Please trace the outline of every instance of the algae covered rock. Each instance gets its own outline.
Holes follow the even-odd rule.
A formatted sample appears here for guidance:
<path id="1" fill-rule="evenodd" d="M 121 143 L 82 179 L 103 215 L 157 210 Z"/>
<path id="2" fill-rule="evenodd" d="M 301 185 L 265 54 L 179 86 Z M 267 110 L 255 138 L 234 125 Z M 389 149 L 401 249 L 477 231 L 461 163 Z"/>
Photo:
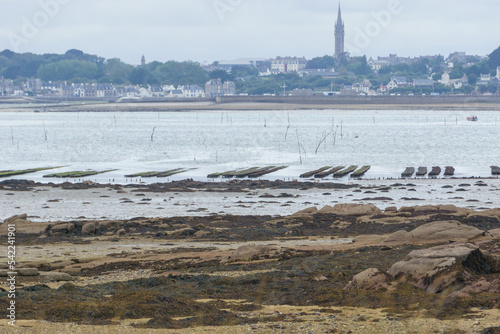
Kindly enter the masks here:
<path id="1" fill-rule="evenodd" d="M 376 290 L 382 288 L 387 288 L 393 277 L 389 274 L 376 268 L 370 268 L 354 276 L 352 280 L 347 285 L 344 289 L 347 290 Z"/>

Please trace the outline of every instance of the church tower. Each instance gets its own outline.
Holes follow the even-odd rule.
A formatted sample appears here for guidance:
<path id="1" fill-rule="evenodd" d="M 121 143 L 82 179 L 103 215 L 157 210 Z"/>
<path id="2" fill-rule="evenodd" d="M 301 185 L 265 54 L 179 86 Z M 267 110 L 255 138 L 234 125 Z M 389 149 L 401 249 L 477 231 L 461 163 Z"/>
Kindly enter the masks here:
<path id="1" fill-rule="evenodd" d="M 342 54 L 344 53 L 344 42 L 345 34 L 344 23 L 342 20 L 340 3 L 339 2 L 338 17 L 335 27 L 335 53 L 334 57 L 337 58 Z"/>
<path id="2" fill-rule="evenodd" d="M 143 67 L 146 63 L 145 56 L 143 55 L 141 59 L 141 64 Z"/>

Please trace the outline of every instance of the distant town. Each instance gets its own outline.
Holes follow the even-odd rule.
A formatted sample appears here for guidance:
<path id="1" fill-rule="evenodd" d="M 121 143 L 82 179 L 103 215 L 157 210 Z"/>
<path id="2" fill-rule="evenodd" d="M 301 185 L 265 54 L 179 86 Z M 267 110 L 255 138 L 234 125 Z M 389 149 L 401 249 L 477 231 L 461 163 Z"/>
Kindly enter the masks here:
<path id="1" fill-rule="evenodd" d="M 63 99 L 80 98 L 198 98 L 241 95 L 282 95 L 303 96 L 326 95 L 401 95 L 428 94 L 432 95 L 449 94 L 498 94 L 500 83 L 500 65 L 496 69 L 496 73 L 471 73 L 467 74 L 467 70 L 474 70 L 478 63 L 486 61 L 489 57 L 470 56 L 463 52 L 454 52 L 445 59 L 441 56 L 432 56 L 409 58 L 392 55 L 367 60 L 371 75 L 362 75 L 347 71 L 344 66 L 339 72 L 334 68 L 310 68 L 318 59 L 308 60 L 302 57 L 277 57 L 273 59 L 253 59 L 222 60 L 209 65 L 201 66 L 208 75 L 225 73 L 224 78 L 211 78 L 204 85 L 188 84 L 184 85 L 162 84 L 120 84 L 91 82 L 45 81 L 40 78 L 30 78 L 22 80 L 14 80 L 0 76 L 0 96 L 59 97 Z M 280 77 L 284 84 L 275 84 L 274 88 L 257 93 L 250 93 L 238 87 L 247 80 L 252 80 L 254 76 L 236 77 L 232 80 L 226 80 L 235 68 L 241 69 L 243 67 L 254 70 L 263 83 L 274 77 Z M 414 67 L 432 62 L 443 70 L 425 75 L 404 74 Z M 313 81 L 319 81 L 324 86 L 314 87 L 293 87 L 293 81 Z M 398 69 L 397 73 L 391 73 L 394 68 Z"/>
<path id="2" fill-rule="evenodd" d="M 487 56 L 469 55 L 464 52 L 453 52 L 446 57 L 441 55 L 410 57 L 401 57 L 395 54 L 373 58 L 361 57 L 352 57 L 344 50 L 345 28 L 340 6 L 334 32 L 334 54 L 310 59 L 295 56 L 277 57 L 271 59 L 257 58 L 246 58 L 216 61 L 211 64 L 202 64 L 189 61 L 147 62 L 143 55 L 139 66 L 128 65 L 117 58 L 109 59 L 87 54 L 79 50 L 70 50 L 63 55 L 48 54 L 38 55 L 28 53 L 20 54 L 7 50 L 0 52 L 0 97 L 44 97 L 66 99 L 108 99 L 113 102 L 123 98 L 131 99 L 150 98 L 195 99 L 225 96 L 313 96 L 346 95 L 350 96 L 407 95 L 500 95 L 500 47 Z"/>

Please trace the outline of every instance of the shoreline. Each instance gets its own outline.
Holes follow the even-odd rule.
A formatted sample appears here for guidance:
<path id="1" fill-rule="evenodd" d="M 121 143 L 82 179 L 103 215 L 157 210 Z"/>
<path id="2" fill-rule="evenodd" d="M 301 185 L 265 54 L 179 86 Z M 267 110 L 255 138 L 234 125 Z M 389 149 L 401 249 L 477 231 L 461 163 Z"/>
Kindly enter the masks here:
<path id="1" fill-rule="evenodd" d="M 403 207 L 429 204 L 452 205 L 482 211 L 500 207 L 500 199 L 496 195 L 500 190 L 500 179 L 474 179 L 369 180 L 359 180 L 348 183 L 304 181 L 306 182 L 257 180 L 235 180 L 227 182 L 204 182 L 188 180 L 146 184 L 102 184 L 90 182 L 37 183 L 25 180 L 0 181 L 0 203 L 6 208 L 2 213 L 2 218 L 26 213 L 36 221 L 70 221 L 84 217 L 88 219 L 124 219 L 132 217 L 184 216 L 197 217 L 214 217 L 220 215 L 287 215 L 312 206 L 320 207 L 342 203 L 352 203 L 375 206 L 382 210 L 388 207 Z"/>
<path id="2" fill-rule="evenodd" d="M 127 99 L 123 98 L 118 102 L 110 102 L 102 100 L 88 100 L 84 99 L 66 100 L 46 100 L 16 101 L 0 99 L 0 111 L 19 111 L 30 112 L 37 108 L 44 107 L 50 112 L 165 112 L 214 111 L 219 110 L 250 111 L 269 110 L 328 110 L 332 109 L 337 110 L 474 110 L 489 111 L 500 110 L 500 96 L 493 95 L 491 96 L 379 96 L 357 97 L 340 96 L 334 97 L 296 97 L 290 96 L 286 97 L 236 96 L 226 96 L 215 99 L 168 99 L 164 98 L 152 99 Z"/>

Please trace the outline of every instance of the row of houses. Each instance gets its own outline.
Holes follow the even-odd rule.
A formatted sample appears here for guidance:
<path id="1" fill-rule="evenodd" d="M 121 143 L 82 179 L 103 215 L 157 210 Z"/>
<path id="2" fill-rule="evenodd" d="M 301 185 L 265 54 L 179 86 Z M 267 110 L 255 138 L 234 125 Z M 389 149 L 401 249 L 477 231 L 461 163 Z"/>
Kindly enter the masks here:
<path id="1" fill-rule="evenodd" d="M 118 86 L 108 83 L 77 83 L 69 84 L 63 81 L 43 83 L 40 79 L 29 79 L 21 86 L 15 86 L 13 80 L 7 80 L 0 76 L 0 96 L 37 96 L 42 95 L 55 96 L 65 98 L 106 98 L 129 97 L 164 97 L 187 98 L 194 98 L 213 97 L 225 95 L 236 95 L 236 89 L 235 83 L 231 81 L 222 82 L 222 79 L 213 79 L 207 82 L 204 89 L 197 85 L 180 85 L 176 87 L 172 85 L 154 86 L 140 87 L 142 86 Z"/>

